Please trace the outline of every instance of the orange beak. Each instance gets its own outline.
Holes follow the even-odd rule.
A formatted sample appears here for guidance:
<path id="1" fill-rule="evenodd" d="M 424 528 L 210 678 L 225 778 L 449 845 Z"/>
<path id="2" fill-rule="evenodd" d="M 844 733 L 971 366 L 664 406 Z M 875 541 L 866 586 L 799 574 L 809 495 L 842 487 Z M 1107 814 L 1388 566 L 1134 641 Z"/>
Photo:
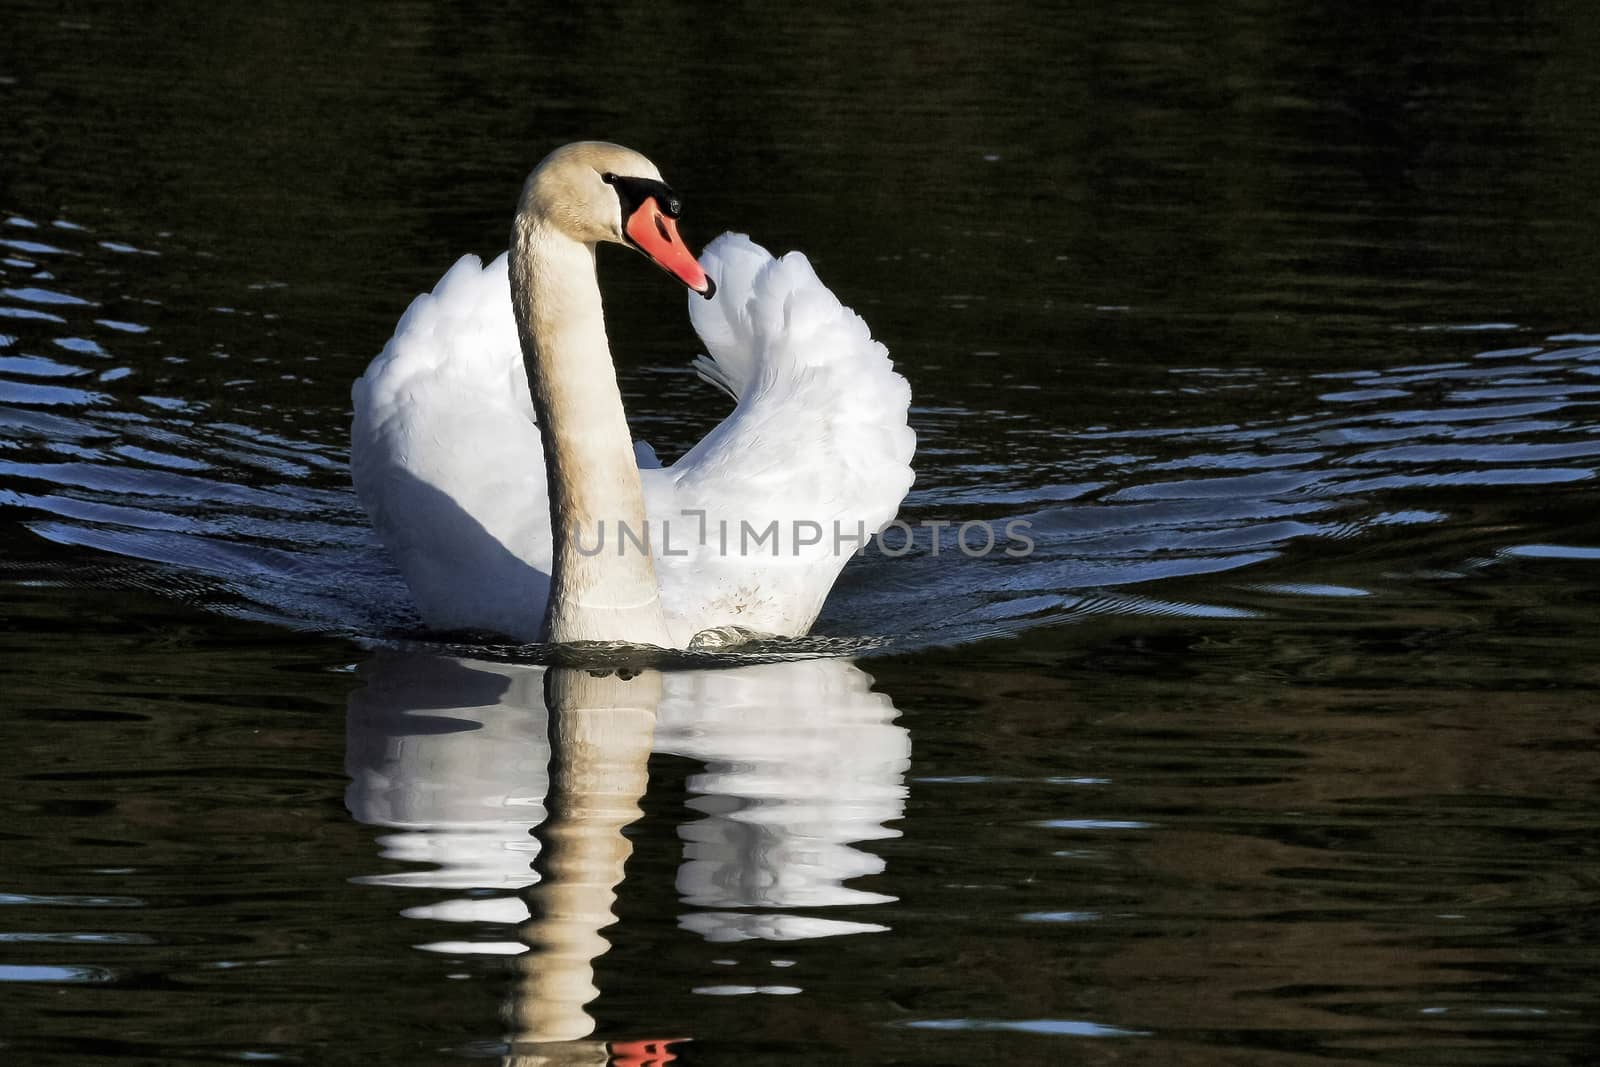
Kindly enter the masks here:
<path id="1" fill-rule="evenodd" d="M 678 1059 L 672 1045 L 689 1041 L 688 1037 L 668 1039 L 649 1039 L 629 1041 L 610 1041 L 607 1046 L 611 1067 L 661 1067 Z"/>
<path id="2" fill-rule="evenodd" d="M 676 220 L 663 212 L 654 197 L 646 197 L 626 221 L 625 230 L 629 239 L 654 262 L 679 279 L 692 290 L 708 299 L 715 294 L 715 284 L 701 267 L 678 233 Z"/>

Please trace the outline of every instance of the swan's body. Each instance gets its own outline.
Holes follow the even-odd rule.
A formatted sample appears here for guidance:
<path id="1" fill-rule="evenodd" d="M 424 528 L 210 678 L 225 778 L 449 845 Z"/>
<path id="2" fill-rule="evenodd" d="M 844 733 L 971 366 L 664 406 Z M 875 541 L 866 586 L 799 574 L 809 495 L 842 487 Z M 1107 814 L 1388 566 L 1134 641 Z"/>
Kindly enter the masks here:
<path id="1" fill-rule="evenodd" d="M 805 634 L 847 558 L 892 519 L 912 480 L 908 387 L 858 316 L 840 304 L 798 252 L 776 259 L 742 235 L 723 235 L 696 264 L 688 253 L 640 247 L 711 300 L 689 296 L 691 321 L 709 352 L 696 369 L 735 398 L 735 411 L 676 463 L 664 468 L 630 440 L 604 330 L 594 266 L 594 243 L 640 233 L 616 195 L 605 200 L 609 180 L 660 184 L 645 158 L 615 146 L 584 144 L 557 150 L 528 180 L 508 253 L 486 266 L 467 255 L 409 308 L 388 344 L 353 387 L 352 472 L 359 496 L 430 626 L 488 630 L 527 640 L 608 640 L 684 648 L 701 632 L 730 626 L 775 636 Z"/>

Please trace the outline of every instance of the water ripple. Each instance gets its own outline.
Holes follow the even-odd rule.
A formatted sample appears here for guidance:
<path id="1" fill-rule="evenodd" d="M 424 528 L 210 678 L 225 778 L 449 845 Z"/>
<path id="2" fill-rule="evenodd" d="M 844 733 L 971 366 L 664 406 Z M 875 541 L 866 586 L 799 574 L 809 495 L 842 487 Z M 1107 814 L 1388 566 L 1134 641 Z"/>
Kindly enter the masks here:
<path id="1" fill-rule="evenodd" d="M 1026 464 L 973 454 L 968 432 L 972 418 L 1006 421 L 995 414 L 944 405 L 916 409 L 922 448 L 919 483 L 902 516 L 912 531 L 899 559 L 872 550 L 847 569 L 821 623 L 831 633 L 898 634 L 901 645 L 972 640 L 1055 623 L 1087 613 L 1241 614 L 1241 608 L 1192 599 L 1109 595 L 1108 589 L 1243 570 L 1277 558 L 1296 542 L 1351 542 L 1379 530 L 1447 522 L 1452 505 L 1416 507 L 1405 493 L 1495 488 L 1504 493 L 1592 480 L 1600 450 L 1594 385 L 1581 377 L 1600 347 L 1501 346 L 1470 358 L 1415 362 L 1389 370 L 1320 373 L 1300 382 L 1246 368 L 1176 368 L 1194 390 L 1270 387 L 1284 397 L 1298 389 L 1307 410 L 1273 419 L 1049 433 L 1021 419 L 1008 431 L 1027 452 Z M 96 304 L 62 279 L 18 281 L 0 291 L 17 332 L 0 367 L 0 424 L 8 435 L 0 470 L 8 505 L 47 541 L 178 570 L 134 579 L 209 605 L 297 626 L 385 636 L 410 633 L 417 623 L 402 584 L 378 548 L 348 487 L 343 450 L 266 428 L 264 418 L 208 419 L 209 400 L 149 390 L 127 391 L 128 367 L 87 367 L 76 360 L 103 361 L 112 340 L 135 362 L 155 356 L 170 362 L 160 331 L 113 316 L 69 324 L 63 316 Z M 959 528 L 975 519 L 987 525 L 995 547 L 974 555 Z M 1332 584 L 1279 582 L 1277 595 L 1334 596 Z M 994 535 L 1018 522 L 1030 544 L 1020 559 L 999 551 L 1023 542 Z M 57 230 L 66 248 L 21 241 L 37 254 L 69 254 L 71 230 Z M 61 384 L 93 372 L 95 391 Z M 1353 388 L 1318 393 L 1321 380 L 1349 381 Z M 27 351 L 43 344 L 59 353 L 48 359 Z"/>

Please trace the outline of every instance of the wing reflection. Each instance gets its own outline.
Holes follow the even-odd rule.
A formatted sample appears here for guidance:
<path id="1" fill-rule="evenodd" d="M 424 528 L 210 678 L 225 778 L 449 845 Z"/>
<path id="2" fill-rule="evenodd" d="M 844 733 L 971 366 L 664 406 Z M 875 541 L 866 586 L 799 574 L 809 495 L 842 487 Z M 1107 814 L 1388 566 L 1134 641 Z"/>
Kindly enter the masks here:
<path id="1" fill-rule="evenodd" d="M 871 691 L 871 678 L 845 660 L 812 660 L 712 671 L 617 673 L 537 668 L 386 651 L 362 667 L 366 685 L 351 697 L 347 723 L 348 809 L 360 821 L 394 830 L 379 839 L 383 857 L 409 866 L 363 878 L 366 883 L 468 891 L 404 912 L 414 918 L 488 925 L 422 947 L 448 952 L 516 955 L 517 987 L 504 1012 L 517 1047 L 577 1040 L 592 1032 L 593 963 L 610 945 L 599 931 L 615 922 L 613 908 L 631 846 L 622 829 L 639 817 L 651 751 L 695 759 L 705 766 L 688 780 L 694 817 L 678 828 L 685 850 L 676 885 L 687 908 L 679 925 L 710 940 L 792 940 L 883 930 L 881 925 L 833 920 L 781 909 L 873 904 L 894 899 L 845 884 L 885 865 L 857 844 L 898 834 L 884 825 L 902 815 L 910 742 L 890 698 Z"/>
<path id="2" fill-rule="evenodd" d="M 434 866 L 368 876 L 363 881 L 373 884 L 451 888 L 520 888 L 531 883 L 530 865 L 539 847 L 530 832 L 544 821 L 550 753 L 542 671 L 511 671 L 500 665 L 431 656 L 381 653 L 362 668 L 365 686 L 351 695 L 347 717 L 346 769 L 351 781 L 346 794 L 347 809 L 362 823 L 395 828 L 379 840 L 384 858 Z M 472 919 L 475 902 L 462 899 L 431 917 Z M 503 920 L 501 914 L 481 918 Z"/>
<path id="3" fill-rule="evenodd" d="M 891 722 L 897 713 L 887 695 L 870 692 L 871 677 L 839 660 L 814 660 L 760 665 L 733 671 L 668 674 L 657 724 L 656 751 L 691 757 L 706 764 L 706 772 L 690 777 L 691 807 L 706 817 L 679 828 L 686 850 L 676 885 L 686 903 L 710 909 L 789 908 L 882 903 L 894 898 L 846 886 L 846 880 L 883 871 L 883 861 L 852 843 L 899 835 L 883 824 L 901 817 L 904 795 L 902 776 L 910 760 L 909 733 Z M 789 940 L 885 929 L 881 926 L 762 911 L 716 911 L 687 912 L 681 924 L 712 940 Z"/>

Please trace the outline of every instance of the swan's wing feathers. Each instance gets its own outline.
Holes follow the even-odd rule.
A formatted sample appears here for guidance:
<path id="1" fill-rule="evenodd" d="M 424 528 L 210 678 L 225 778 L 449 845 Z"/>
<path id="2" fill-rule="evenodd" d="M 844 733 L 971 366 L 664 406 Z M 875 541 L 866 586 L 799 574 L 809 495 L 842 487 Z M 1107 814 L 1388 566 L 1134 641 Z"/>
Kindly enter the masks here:
<path id="1" fill-rule="evenodd" d="M 352 476 L 359 497 L 381 539 L 400 566 L 424 616 L 435 626 L 468 625 L 519 634 L 538 624 L 551 556 L 543 454 L 511 306 L 505 255 L 484 267 L 475 255 L 458 260 L 431 291 L 414 299 L 381 353 L 353 385 Z M 516 464 L 495 464 L 497 456 L 516 456 Z"/>
<path id="2" fill-rule="evenodd" d="M 652 500 L 652 515 L 705 513 L 706 543 L 691 543 L 681 564 L 662 558 L 663 602 L 694 603 L 705 626 L 736 624 L 772 633 L 804 633 L 840 570 L 863 536 L 877 532 L 893 518 L 912 481 L 911 460 L 916 440 L 907 423 L 910 390 L 864 322 L 823 285 L 805 256 L 795 251 L 777 259 L 743 235 L 726 234 L 711 244 L 701 261 L 718 285 L 714 300 L 690 299 L 691 320 L 708 350 L 696 370 L 737 398 L 736 410 L 670 469 L 671 491 Z M 777 541 L 752 546 L 743 529 L 763 532 L 778 525 Z M 762 596 L 741 598 L 740 590 L 759 590 Z"/>
<path id="3" fill-rule="evenodd" d="M 382 352 L 351 388 L 359 423 L 364 408 L 392 413 L 405 410 L 421 389 L 447 384 L 488 398 L 496 404 L 508 404 L 531 420 L 534 415 L 510 300 L 507 257 L 504 253 L 485 267 L 475 254 L 459 258 L 430 292 L 419 295 L 411 303 Z"/>
<path id="4" fill-rule="evenodd" d="M 647 442 L 641 439 L 633 442 L 634 457 L 636 465 L 642 470 L 661 469 L 662 464 L 652 446 Z"/>
<path id="5" fill-rule="evenodd" d="M 737 401 L 744 384 L 743 380 L 736 380 L 728 374 L 726 368 L 708 356 L 700 355 L 693 360 L 691 365 L 699 378 L 723 392 L 731 399 Z"/>
<path id="6" fill-rule="evenodd" d="M 706 347 L 708 355 L 697 358 L 693 365 L 701 377 L 738 400 L 753 375 L 755 344 L 749 299 L 755 290 L 758 276 L 774 259 L 766 250 L 741 234 L 726 233 L 714 240 L 701 254 L 701 265 L 717 284 L 717 296 L 711 300 L 698 298 L 690 304 L 690 321 Z"/>

